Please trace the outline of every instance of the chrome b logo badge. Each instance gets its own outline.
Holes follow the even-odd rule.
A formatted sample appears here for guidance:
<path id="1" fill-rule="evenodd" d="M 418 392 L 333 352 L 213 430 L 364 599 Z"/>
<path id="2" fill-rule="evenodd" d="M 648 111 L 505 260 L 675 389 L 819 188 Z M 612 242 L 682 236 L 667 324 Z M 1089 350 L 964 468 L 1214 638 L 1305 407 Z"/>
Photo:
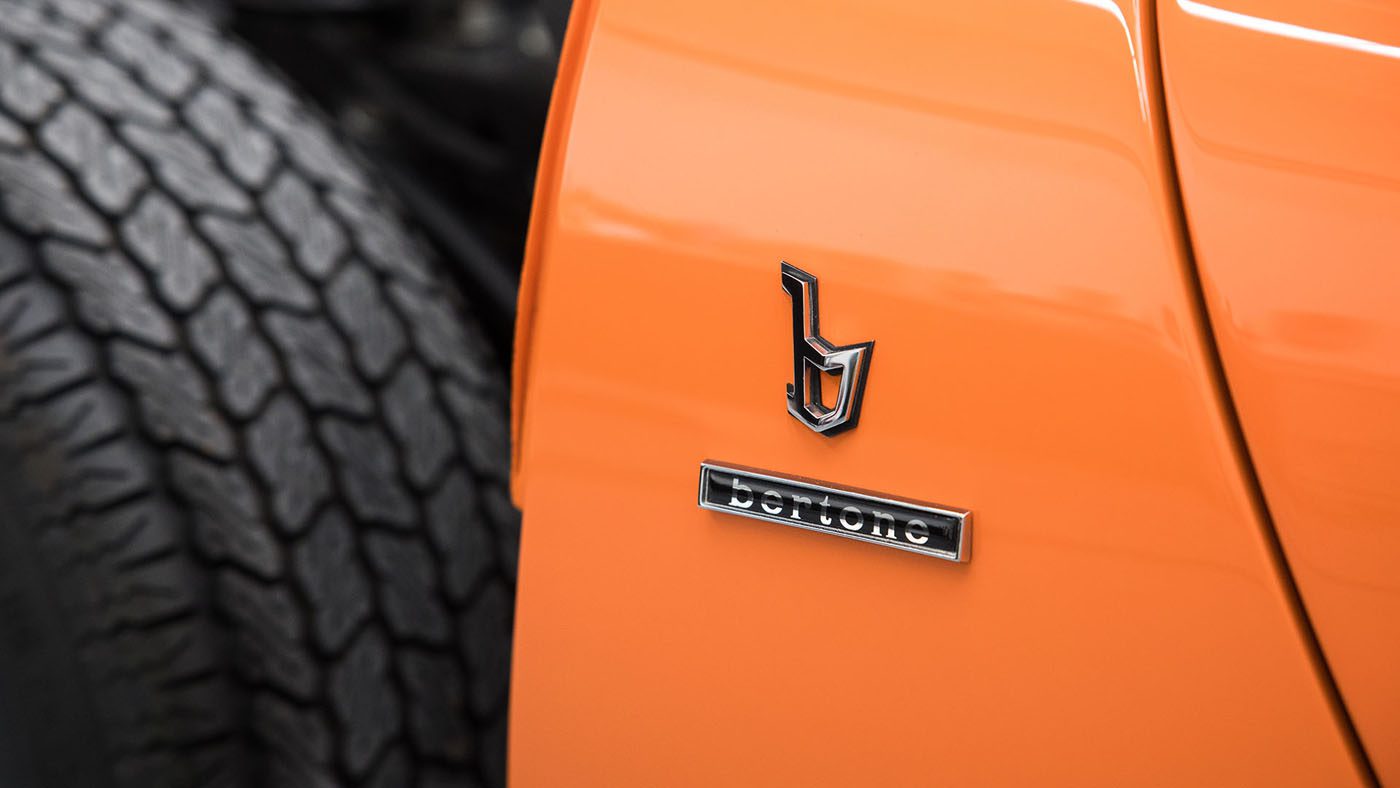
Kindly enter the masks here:
<path id="1" fill-rule="evenodd" d="M 817 278 L 784 261 L 781 266 L 782 286 L 792 300 L 793 362 L 793 377 L 787 388 L 788 411 L 796 418 L 817 433 L 830 436 L 855 427 L 859 417 L 866 379 L 873 350 L 873 341 L 835 347 L 819 333 Z M 833 375 L 837 380 L 834 402 L 829 406 L 823 396 L 823 375 Z"/>

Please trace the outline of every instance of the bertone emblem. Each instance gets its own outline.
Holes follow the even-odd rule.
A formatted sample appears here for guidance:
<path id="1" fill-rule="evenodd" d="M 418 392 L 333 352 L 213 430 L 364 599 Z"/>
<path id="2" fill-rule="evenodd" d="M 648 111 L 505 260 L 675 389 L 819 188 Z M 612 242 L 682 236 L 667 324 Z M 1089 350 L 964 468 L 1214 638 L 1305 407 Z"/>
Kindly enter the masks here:
<path id="1" fill-rule="evenodd" d="M 700 466 L 698 501 L 700 508 L 820 532 L 957 562 L 969 561 L 971 513 L 966 510 L 918 501 L 706 460 Z M 835 346 L 819 334 L 817 278 L 785 262 L 781 263 L 782 285 L 792 301 L 793 370 L 787 393 L 789 413 L 820 435 L 831 435 L 856 427 L 874 342 Z M 826 406 L 821 381 L 828 374 L 838 378 L 834 404 Z"/>
<path id="2" fill-rule="evenodd" d="M 839 536 L 957 562 L 967 562 L 970 557 L 971 513 L 965 510 L 893 497 L 861 490 L 842 488 L 802 477 L 785 477 L 741 466 L 706 461 L 701 464 L 699 488 L 699 507 Z"/>
<path id="3" fill-rule="evenodd" d="M 820 336 L 818 309 L 818 283 L 816 277 L 786 262 L 781 263 L 782 286 L 792 300 L 793 379 L 787 386 L 787 410 L 801 422 L 820 435 L 833 436 L 857 425 L 874 345 L 874 341 L 837 346 Z M 823 378 L 826 374 L 838 378 L 834 403 L 828 406 L 823 396 Z"/>

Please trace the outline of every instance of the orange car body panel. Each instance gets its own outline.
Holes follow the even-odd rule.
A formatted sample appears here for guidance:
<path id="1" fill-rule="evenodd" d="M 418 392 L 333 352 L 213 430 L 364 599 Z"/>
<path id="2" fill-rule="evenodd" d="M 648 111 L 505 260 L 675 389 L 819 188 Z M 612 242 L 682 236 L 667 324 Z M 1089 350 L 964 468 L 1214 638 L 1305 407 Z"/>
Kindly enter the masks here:
<path id="1" fill-rule="evenodd" d="M 1161 6 L 1165 80 L 1185 206 L 1210 311 L 1230 388 L 1274 523 L 1341 693 L 1382 782 L 1400 783 L 1400 4 L 1346 0 L 1232 0 L 1205 5 L 1185 0 Z"/>
<path id="2" fill-rule="evenodd" d="M 1151 16 L 1138 17 L 1135 2 L 834 0 L 811 4 L 722 0 L 579 2 L 548 131 L 524 282 L 516 366 L 514 494 L 525 512 L 513 675 L 510 774 L 514 786 L 1063 784 L 1356 784 L 1366 777 L 1291 595 L 1234 434 L 1190 270 L 1169 163 Z M 977 519 L 971 563 L 960 565 L 698 509 L 695 494 L 700 461 L 709 458 L 968 508 Z M 778 281 L 784 258 L 821 278 L 822 332 L 836 342 L 877 341 L 859 428 L 832 439 L 814 434 L 787 414 L 783 392 L 791 370 L 790 304 Z"/>

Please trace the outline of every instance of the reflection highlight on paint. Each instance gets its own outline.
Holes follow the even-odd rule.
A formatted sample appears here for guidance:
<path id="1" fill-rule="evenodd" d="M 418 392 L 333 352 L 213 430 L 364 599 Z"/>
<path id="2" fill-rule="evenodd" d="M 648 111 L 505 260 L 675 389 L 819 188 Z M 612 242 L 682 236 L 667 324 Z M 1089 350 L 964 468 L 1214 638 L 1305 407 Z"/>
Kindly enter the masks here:
<path id="1" fill-rule="evenodd" d="M 1400 46 L 1394 46 L 1351 36 L 1308 28 L 1303 26 L 1252 16 L 1207 5 L 1195 0 L 1177 0 L 1179 7 L 1187 13 L 1200 18 L 1258 32 L 1400 60 Z"/>

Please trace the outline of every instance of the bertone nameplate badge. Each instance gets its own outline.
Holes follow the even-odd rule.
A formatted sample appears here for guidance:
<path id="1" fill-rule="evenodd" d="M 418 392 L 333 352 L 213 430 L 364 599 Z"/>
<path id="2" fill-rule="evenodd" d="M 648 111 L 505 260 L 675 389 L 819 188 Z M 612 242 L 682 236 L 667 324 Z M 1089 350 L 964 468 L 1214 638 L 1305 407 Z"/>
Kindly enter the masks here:
<path id="1" fill-rule="evenodd" d="M 957 562 L 968 562 L 970 554 L 971 513 L 963 510 L 832 485 L 799 477 L 786 477 L 741 466 L 706 461 L 701 463 L 699 482 L 699 504 L 701 508 L 806 529 Z"/>

